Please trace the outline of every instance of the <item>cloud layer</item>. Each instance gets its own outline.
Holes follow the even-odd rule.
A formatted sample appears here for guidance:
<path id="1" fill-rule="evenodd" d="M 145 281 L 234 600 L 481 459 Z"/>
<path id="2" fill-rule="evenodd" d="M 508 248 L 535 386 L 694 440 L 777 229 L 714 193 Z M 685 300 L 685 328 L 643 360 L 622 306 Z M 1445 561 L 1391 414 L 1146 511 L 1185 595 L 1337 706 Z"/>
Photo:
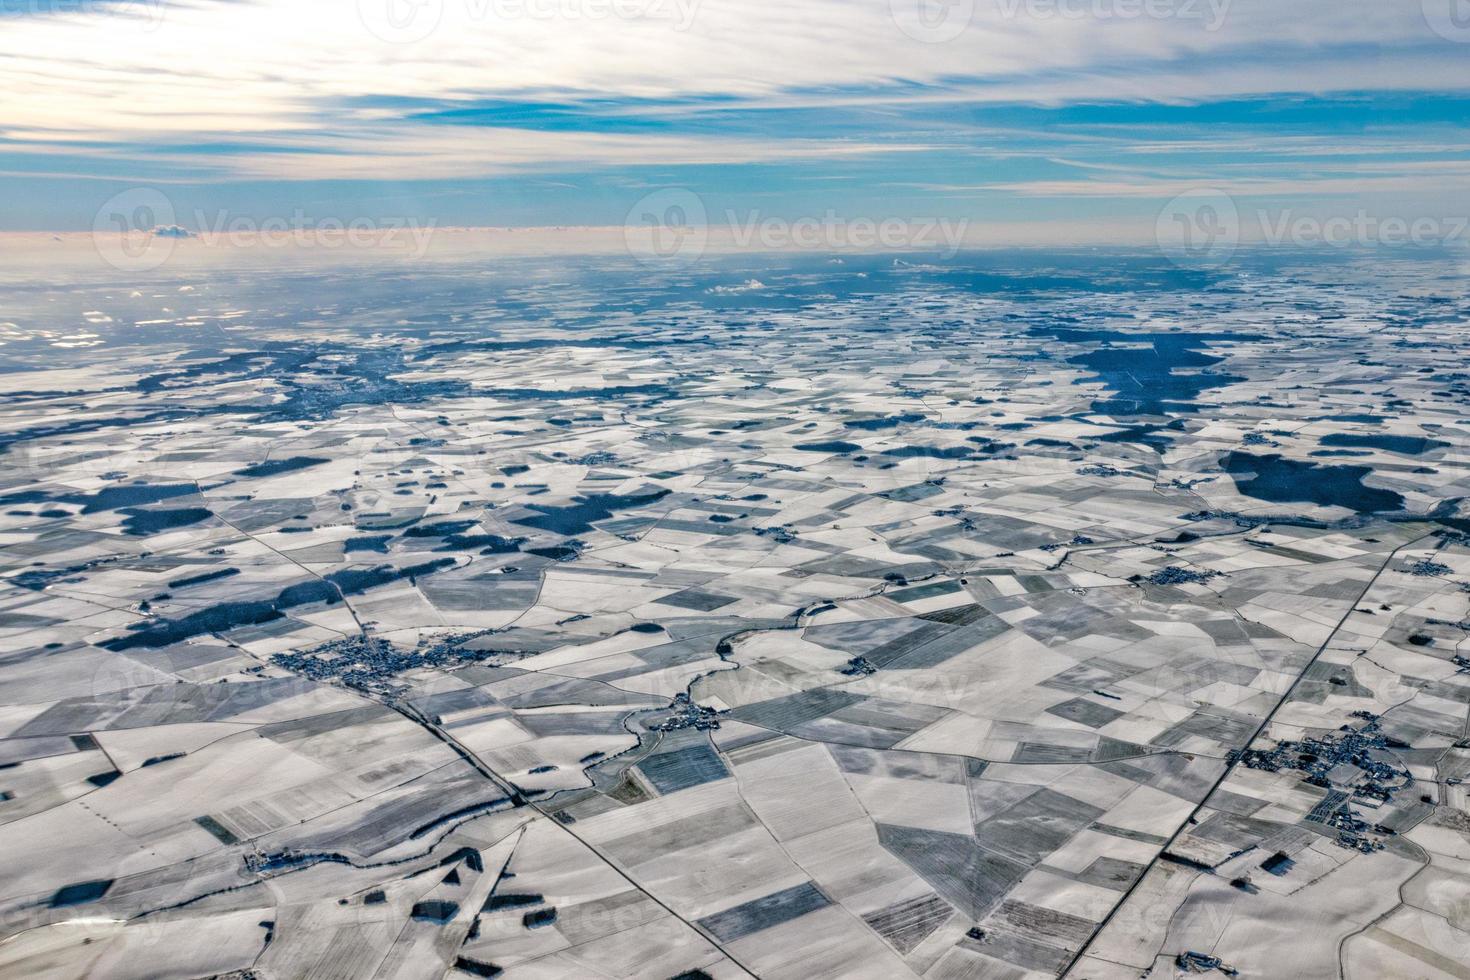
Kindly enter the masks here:
<path id="1" fill-rule="evenodd" d="M 1331 154 L 1338 126 L 1329 120 L 1282 127 L 1263 117 L 1253 132 L 1299 137 L 1298 147 L 1275 146 L 1257 173 L 1229 173 L 1244 148 L 1222 149 L 1213 163 L 1200 156 L 1212 140 L 1207 119 L 1168 114 L 1111 123 L 1096 105 L 1197 106 L 1237 101 L 1372 100 L 1403 91 L 1454 97 L 1470 88 L 1470 36 L 1458 39 L 1415 1 L 1347 4 L 1336 0 L 620 0 L 85 0 L 0 18 L 0 169 L 12 176 L 170 182 L 414 181 L 601 172 L 629 175 L 642 168 L 808 164 L 870 182 L 878 176 L 926 194 L 945 187 L 1033 196 L 1155 193 L 1200 167 L 1264 189 L 1286 180 L 1313 180 L 1327 194 L 1356 179 L 1369 188 L 1429 177 L 1440 186 L 1465 187 L 1464 167 L 1415 172 L 1393 161 L 1376 172 L 1271 173 L 1272 162 L 1292 153 Z M 1347 138 L 1368 153 L 1434 163 L 1435 146 L 1462 151 L 1464 142 L 1436 131 L 1428 141 L 1362 126 Z M 964 160 L 1049 160 L 1042 174 L 963 166 Z M 1035 110 L 1013 119 L 996 110 L 1017 105 Z M 1180 153 L 1195 159 L 1180 172 Z"/>

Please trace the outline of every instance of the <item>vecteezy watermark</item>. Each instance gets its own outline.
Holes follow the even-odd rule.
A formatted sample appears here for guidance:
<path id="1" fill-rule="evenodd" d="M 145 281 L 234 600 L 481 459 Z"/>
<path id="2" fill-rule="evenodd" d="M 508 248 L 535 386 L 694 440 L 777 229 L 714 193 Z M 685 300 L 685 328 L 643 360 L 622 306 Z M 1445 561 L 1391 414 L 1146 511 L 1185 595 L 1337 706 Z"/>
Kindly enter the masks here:
<path id="1" fill-rule="evenodd" d="M 445 0 L 357 0 L 357 9 L 360 22 L 371 34 L 388 43 L 412 43 L 424 40 L 433 34 L 443 21 Z"/>
<path id="2" fill-rule="evenodd" d="M 1436 34 L 1450 41 L 1465 43 L 1470 43 L 1470 0 L 1421 0 L 1425 21 Z"/>
<path id="3" fill-rule="evenodd" d="M 458 24 L 491 22 L 530 21 L 561 22 L 625 20 L 665 22 L 677 31 L 686 31 L 692 26 L 701 0 L 356 0 L 359 19 L 366 29 L 378 39 L 391 43 L 415 43 L 429 38 L 448 20 Z"/>
<path id="4" fill-rule="evenodd" d="M 669 188 L 648 194 L 639 200 L 629 212 L 624 221 L 624 238 L 628 250 L 635 258 L 658 263 L 693 263 L 703 255 L 709 243 L 708 215 L 703 200 L 692 191 L 681 188 Z"/>
<path id="5" fill-rule="evenodd" d="M 978 13 L 989 13 L 993 4 L 993 14 L 1003 21 L 1027 20 L 1112 21 L 1161 20 L 1199 21 L 1207 32 L 1215 32 L 1224 25 L 1234 0 L 889 0 L 891 17 L 902 33 L 915 40 L 926 43 L 944 43 L 960 37 L 970 26 Z"/>
<path id="6" fill-rule="evenodd" d="M 963 242 L 968 226 L 968 219 L 890 217 L 877 219 L 863 217 L 847 218 L 830 209 L 820 215 L 795 218 L 763 217 L 759 211 L 749 211 L 742 214 L 727 210 L 724 215 L 732 243 L 736 248 L 769 251 L 798 250 L 813 251 L 938 249 L 951 258 Z"/>
<path id="7" fill-rule="evenodd" d="M 1256 213 L 1263 242 L 1270 245 L 1335 246 L 1438 247 L 1470 242 L 1470 217 L 1425 217 L 1377 216 L 1359 208 L 1352 216 L 1342 215 L 1324 218 L 1313 215 L 1295 215 L 1289 210 L 1276 213 L 1261 210 Z"/>
<path id="8" fill-rule="evenodd" d="M 1224 265 L 1234 254 L 1240 243 L 1240 225 L 1238 209 L 1233 199 L 1224 191 L 1206 188 L 1189 191 L 1174 198 L 1158 214 L 1155 227 L 1155 239 L 1162 252 L 1177 264 L 1193 267 L 1215 268 Z"/>
<path id="9" fill-rule="evenodd" d="M 15 15 L 48 16 L 109 15 L 112 19 L 109 28 L 125 23 L 137 24 L 147 31 L 157 30 L 165 18 L 167 0 L 0 0 L 0 17 Z"/>
<path id="10" fill-rule="evenodd" d="M 152 272 L 168 262 L 182 242 L 195 242 L 208 247 L 384 250 L 418 260 L 427 252 L 437 223 L 405 217 L 314 217 L 298 208 L 289 215 L 260 218 L 219 211 L 194 210 L 191 229 L 180 224 L 176 208 L 168 196 L 156 188 L 138 187 L 119 193 L 103 204 L 94 217 L 92 240 L 101 258 L 114 268 L 130 272 Z"/>
<path id="11" fill-rule="evenodd" d="M 902 33 L 915 40 L 924 43 L 943 43 L 954 40 L 964 33 L 974 19 L 976 8 L 976 0 L 889 0 L 891 17 Z"/>
<path id="12" fill-rule="evenodd" d="M 232 215 L 227 211 L 206 212 L 198 209 L 193 213 L 195 232 L 184 234 L 210 246 L 285 248 L 354 249 L 381 249 L 400 252 L 414 259 L 421 258 L 427 251 L 436 227 L 436 221 L 421 222 L 415 218 L 399 217 L 312 217 L 302 209 L 296 209 L 288 216 L 277 216 L 260 219 L 243 215 Z"/>
<path id="13" fill-rule="evenodd" d="M 1470 216 L 1420 216 L 1378 215 L 1360 207 L 1350 214 L 1327 215 L 1299 213 L 1291 209 L 1258 209 L 1244 217 L 1233 198 L 1219 189 L 1197 189 L 1175 197 L 1159 212 L 1155 229 L 1156 241 L 1163 253 L 1178 264 L 1198 268 L 1217 268 L 1229 261 L 1241 244 L 1257 244 L 1265 246 L 1359 248 L 1443 247 L 1470 244 Z"/>
<path id="14" fill-rule="evenodd" d="M 793 218 L 763 215 L 759 210 L 727 210 L 713 221 L 699 195 L 686 189 L 670 188 L 644 196 L 630 211 L 624 223 L 625 244 L 633 257 L 650 262 L 692 264 L 711 247 L 741 251 L 805 251 L 812 252 L 936 250 L 951 258 L 966 240 L 969 219 L 844 216 L 831 208 L 818 215 Z"/>
<path id="15" fill-rule="evenodd" d="M 177 226 L 174 206 L 168 197 L 155 188 L 137 187 L 116 194 L 102 205 L 95 214 L 92 232 L 93 245 L 105 262 L 121 271 L 146 272 L 159 268 L 168 261 L 181 238 L 188 237 L 188 233 Z"/>
<path id="16" fill-rule="evenodd" d="M 1023 16 L 1033 20 L 1112 21 L 1156 20 L 1200 21 L 1205 31 L 1218 31 L 1225 23 L 1233 0 L 994 0 L 1003 18 L 1013 20 Z"/>

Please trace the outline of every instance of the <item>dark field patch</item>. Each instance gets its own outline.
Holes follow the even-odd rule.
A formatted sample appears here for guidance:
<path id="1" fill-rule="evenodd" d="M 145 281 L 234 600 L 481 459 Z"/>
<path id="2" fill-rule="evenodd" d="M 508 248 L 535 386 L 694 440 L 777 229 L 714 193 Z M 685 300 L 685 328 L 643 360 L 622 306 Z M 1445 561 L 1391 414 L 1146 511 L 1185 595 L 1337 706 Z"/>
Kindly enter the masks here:
<path id="1" fill-rule="evenodd" d="M 402 568 L 383 566 L 371 569 L 346 569 L 317 580 L 287 587 L 271 600 L 222 603 L 175 620 L 162 620 L 131 633 L 105 641 L 101 645 L 113 651 L 167 646 L 200 635 L 223 632 L 243 626 L 258 625 L 280 619 L 288 608 L 319 602 L 336 603 L 344 596 L 357 594 L 372 588 L 400 580 L 433 573 L 454 564 L 453 559 L 440 559 L 435 561 Z"/>
<path id="2" fill-rule="evenodd" d="M 1060 847 L 1078 831 L 1103 815 L 1103 810 L 1047 789 L 1041 789 L 999 814 L 978 824 L 975 831 L 977 840 L 987 848 L 1032 866 Z"/>
<path id="3" fill-rule="evenodd" d="M 698 920 L 699 924 L 722 942 L 727 943 L 795 919 L 831 904 L 828 898 L 811 883 L 807 882 L 763 897 Z"/>
<path id="4" fill-rule="evenodd" d="M 536 514 L 512 519 L 515 523 L 568 536 L 590 532 L 594 522 L 608 520 L 616 511 L 634 509 L 654 503 L 668 495 L 670 491 L 662 488 L 651 492 L 621 496 L 610 494 L 597 494 L 575 498 L 571 504 L 565 506 L 527 505 Z"/>
<path id="5" fill-rule="evenodd" d="M 1077 698 L 1045 709 L 1047 713 L 1097 729 L 1124 715 L 1124 712 L 1081 698 Z"/>
<path id="6" fill-rule="evenodd" d="M 1024 875 L 1028 866 L 986 850 L 970 836 L 885 824 L 877 824 L 879 840 L 883 847 L 907 865 L 939 894 L 971 918 L 979 921 Z"/>
<path id="7" fill-rule="evenodd" d="M 170 589 L 181 589 L 234 576 L 239 574 L 239 569 L 233 568 L 227 568 L 180 579 L 172 580 L 167 584 Z"/>
<path id="8" fill-rule="evenodd" d="M 869 432 L 895 428 L 904 424 L 912 424 L 924 421 L 925 416 L 918 414 L 905 414 L 900 415 L 857 420 L 850 420 L 844 423 L 848 428 Z"/>
<path id="9" fill-rule="evenodd" d="M 1332 433 L 1320 439 L 1319 444 L 1323 446 L 1376 449 L 1404 455 L 1420 455 L 1433 449 L 1448 448 L 1450 444 L 1442 441 L 1421 437 L 1381 434 L 1364 434 Z"/>
<path id="10" fill-rule="evenodd" d="M 279 460 L 262 462 L 237 471 L 233 475 L 244 478 L 256 478 L 273 476 L 327 463 L 329 460 L 322 458 L 300 456 Z"/>
<path id="11" fill-rule="evenodd" d="M 113 881 L 109 879 L 71 884 L 63 887 L 51 897 L 50 907 L 55 908 L 68 907 L 93 902 L 103 897 L 112 886 Z"/>
<path id="12" fill-rule="evenodd" d="M 955 914 L 954 908 L 934 893 L 903 901 L 863 916 L 865 923 L 903 954 L 909 953 L 935 930 Z"/>
<path id="13" fill-rule="evenodd" d="M 147 510 L 130 508 L 123 511 L 126 516 L 121 524 L 126 534 L 137 536 L 146 536 L 200 523 L 214 516 L 212 512 L 204 508 L 184 508 L 168 510 Z"/>
<path id="14" fill-rule="evenodd" d="M 835 440 L 831 441 L 796 444 L 793 448 L 799 451 L 806 452 L 828 454 L 826 455 L 853 453 L 862 450 L 861 445 L 843 441 Z"/>
<path id="15" fill-rule="evenodd" d="M 864 699 L 859 696 L 843 692 L 818 689 L 740 707 L 731 713 L 732 717 L 760 726 L 780 731 L 788 731 L 796 726 L 824 717 L 842 708 L 855 704 Z"/>
<path id="16" fill-rule="evenodd" d="M 700 611 L 712 611 L 733 603 L 738 600 L 730 597 L 695 589 L 689 589 L 655 600 L 659 604 Z"/>
<path id="17" fill-rule="evenodd" d="M 652 755 L 639 764 L 639 769 L 660 794 L 667 794 L 726 778 L 729 773 L 719 755 L 707 745 L 694 745 L 676 751 Z"/>
<path id="18" fill-rule="evenodd" d="M 1312 503 L 1322 506 L 1338 506 L 1363 514 L 1402 511 L 1405 498 L 1393 491 L 1365 486 L 1362 479 L 1372 473 L 1370 466 L 1330 465 L 1293 460 L 1277 455 L 1260 456 L 1232 451 L 1222 461 L 1222 470 L 1234 477 L 1241 495 L 1276 503 Z"/>

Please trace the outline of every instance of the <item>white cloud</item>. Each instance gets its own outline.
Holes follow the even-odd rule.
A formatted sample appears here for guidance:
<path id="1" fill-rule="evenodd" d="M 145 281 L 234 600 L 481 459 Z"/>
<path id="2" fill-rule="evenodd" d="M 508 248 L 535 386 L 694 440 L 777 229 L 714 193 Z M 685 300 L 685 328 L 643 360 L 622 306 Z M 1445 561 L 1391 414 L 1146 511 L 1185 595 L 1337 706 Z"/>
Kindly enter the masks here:
<path id="1" fill-rule="evenodd" d="M 200 153 L 163 160 L 236 176 L 271 178 L 469 176 L 536 164 L 703 163 L 893 150 L 879 141 L 822 144 L 797 133 L 738 139 L 709 136 L 634 136 L 419 124 L 384 102 L 389 99 L 726 99 L 743 106 L 899 105 L 919 100 L 1068 102 L 1099 99 L 1194 100 L 1262 93 L 1467 88 L 1466 51 L 1431 34 L 1415 2 L 1345 4 L 1338 0 L 1233 0 L 1216 30 L 1200 17 L 1048 17 L 1023 0 L 974 0 L 975 15 L 961 35 L 947 43 L 923 43 L 902 32 L 884 0 L 427 0 L 426 11 L 441 10 L 436 29 L 413 43 L 392 43 L 374 35 L 358 9 L 412 0 L 265 0 L 167 5 L 138 1 L 70 16 L 9 19 L 0 35 L 0 135 L 39 150 L 72 152 L 75 144 L 99 140 L 149 147 L 164 142 L 264 140 L 287 152 Z M 646 13 L 637 19 L 597 14 L 631 8 Z M 1095 0 L 1065 9 L 1115 9 Z M 1332 54 L 1354 44 L 1375 54 Z M 1209 13 L 1209 2 L 1176 7 Z"/>
<path id="2" fill-rule="evenodd" d="M 1127 198 L 1164 199 L 1198 189 L 1205 185 L 1218 188 L 1238 197 L 1337 196 L 1360 198 L 1368 195 L 1470 192 L 1470 169 L 1425 177 L 1419 174 L 1368 177 L 1358 176 L 1313 177 L 1303 176 L 1273 178 L 1247 177 L 1220 179 L 1198 175 L 1168 180 L 1099 181 L 1095 180 L 1050 180 L 989 184 L 985 189 L 1033 197 Z"/>

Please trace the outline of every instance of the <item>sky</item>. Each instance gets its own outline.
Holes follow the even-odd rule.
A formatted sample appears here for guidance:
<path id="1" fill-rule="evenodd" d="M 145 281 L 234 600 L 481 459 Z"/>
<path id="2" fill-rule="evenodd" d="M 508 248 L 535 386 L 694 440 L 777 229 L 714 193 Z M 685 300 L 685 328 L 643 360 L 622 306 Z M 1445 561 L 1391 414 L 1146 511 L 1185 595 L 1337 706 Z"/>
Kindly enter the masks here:
<path id="1" fill-rule="evenodd" d="M 0 0 L 0 231 L 87 231 L 121 200 L 165 201 L 138 213 L 193 232 L 260 221 L 422 222 L 445 226 L 621 226 L 652 210 L 742 226 L 759 220 L 963 219 L 972 238 L 1089 242 L 1155 228 L 1177 199 L 1221 201 L 1259 234 L 1297 228 L 1303 216 L 1437 223 L 1435 234 L 1451 237 L 1455 217 L 1470 213 L 1470 0 Z"/>

